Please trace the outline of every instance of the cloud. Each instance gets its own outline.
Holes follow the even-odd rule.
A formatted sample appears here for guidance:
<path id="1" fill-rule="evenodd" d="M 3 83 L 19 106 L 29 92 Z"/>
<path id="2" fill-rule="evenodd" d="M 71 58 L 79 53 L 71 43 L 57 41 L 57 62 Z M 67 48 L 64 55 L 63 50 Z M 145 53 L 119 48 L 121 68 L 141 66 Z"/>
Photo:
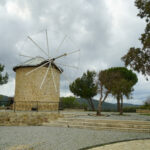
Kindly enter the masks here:
<path id="1" fill-rule="evenodd" d="M 109 67 L 120 66 L 124 66 L 120 59 L 127 51 L 132 46 L 139 47 L 140 43 L 138 39 L 140 35 L 144 30 L 145 24 L 141 19 L 136 16 L 138 11 L 134 5 L 134 0 L 115 0 L 115 4 L 113 0 L 93 0 L 95 1 L 87 0 L 78 0 L 74 1 L 66 0 L 54 0 L 56 1 L 48 0 L 39 0 L 38 2 L 35 0 L 30 1 L 26 0 L 22 1 L 14 0 L 0 0 L 0 37 L 1 41 L 0 50 L 0 63 L 5 64 L 7 73 L 8 71 L 10 78 L 9 83 L 0 87 L 0 94 L 14 95 L 14 91 L 15 83 L 14 85 L 15 74 L 12 70 L 13 66 L 27 60 L 18 56 L 20 52 L 27 55 L 35 56 L 39 55 L 45 57 L 32 43 L 29 39 L 26 38 L 28 35 L 34 39 L 42 48 L 46 49 L 45 34 L 44 34 L 46 27 L 48 31 L 50 49 L 50 53 L 54 56 L 58 55 L 66 51 L 70 52 L 73 50 L 81 49 L 80 56 L 80 65 L 78 65 L 79 60 L 77 54 L 75 55 L 69 56 L 64 59 L 60 60 L 60 63 L 65 63 L 71 65 L 79 66 L 79 70 L 75 70 L 62 66 L 64 68 L 64 74 L 69 79 L 62 76 L 61 81 L 61 95 L 69 95 L 70 93 L 66 86 L 68 79 L 72 82 L 77 77 L 81 76 L 87 69 L 94 70 L 98 72 Z M 139 79 L 139 83 L 135 86 L 134 99 L 138 100 L 142 97 L 147 97 L 149 89 L 150 83 L 145 81 L 144 76 L 138 75 Z M 61 42 L 65 35 L 69 35 L 58 52 L 55 50 Z"/>

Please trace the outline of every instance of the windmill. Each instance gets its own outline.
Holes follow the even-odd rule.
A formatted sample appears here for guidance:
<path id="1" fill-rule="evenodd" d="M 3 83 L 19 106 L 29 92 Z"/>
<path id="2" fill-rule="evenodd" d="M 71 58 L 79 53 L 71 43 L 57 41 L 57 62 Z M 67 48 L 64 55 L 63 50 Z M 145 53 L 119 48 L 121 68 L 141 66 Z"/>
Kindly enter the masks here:
<path id="1" fill-rule="evenodd" d="M 45 32 L 46 45 L 47 49 L 46 50 L 40 47 L 38 43 L 29 36 L 27 37 L 34 46 L 40 50 L 46 57 L 47 58 L 44 58 L 40 56 L 33 57 L 26 55 L 20 54 L 20 56 L 31 58 L 25 62 L 24 63 L 13 68 L 16 73 L 16 82 L 15 95 L 16 109 L 21 110 L 30 110 L 34 107 L 38 105 L 38 108 L 41 108 L 41 110 L 52 110 L 50 109 L 56 110 L 58 109 L 59 97 L 59 85 L 60 75 L 63 71 L 63 69 L 58 66 L 58 65 L 70 67 L 77 68 L 76 66 L 72 66 L 67 64 L 57 63 L 56 60 L 58 60 L 69 55 L 71 55 L 80 51 L 81 50 L 75 50 L 67 53 L 67 52 L 61 54 L 57 56 L 53 57 L 50 54 L 47 29 Z M 66 35 L 62 40 L 58 46 L 56 50 L 60 49 L 60 48 L 67 37 Z M 56 106 L 52 108 L 52 103 Z M 33 101 L 34 105 L 32 103 Z"/>

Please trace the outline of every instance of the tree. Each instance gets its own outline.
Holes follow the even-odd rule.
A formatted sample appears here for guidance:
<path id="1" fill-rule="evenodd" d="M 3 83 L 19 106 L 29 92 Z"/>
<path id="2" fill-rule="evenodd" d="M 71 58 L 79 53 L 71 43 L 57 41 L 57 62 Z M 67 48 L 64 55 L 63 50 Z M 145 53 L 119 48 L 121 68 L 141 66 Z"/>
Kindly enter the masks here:
<path id="1" fill-rule="evenodd" d="M 145 104 L 150 105 L 150 96 L 148 96 L 145 102 Z"/>
<path id="2" fill-rule="evenodd" d="M 95 81 L 96 73 L 95 71 L 90 71 L 88 70 L 87 72 L 83 74 L 81 78 L 78 78 L 71 84 L 69 86 L 71 92 L 75 94 L 74 95 L 82 97 L 80 98 L 85 98 L 88 102 L 92 109 L 93 110 L 95 110 L 94 105 L 92 101 L 92 97 L 94 97 L 97 93 L 97 85 Z"/>
<path id="3" fill-rule="evenodd" d="M 8 75 L 7 72 L 4 76 L 2 73 L 4 70 L 4 65 L 1 65 L 0 63 L 0 85 L 6 84 L 8 81 Z"/>
<path id="4" fill-rule="evenodd" d="M 144 103 L 144 105 L 140 106 L 140 109 L 150 109 L 150 97 L 149 95 Z"/>
<path id="5" fill-rule="evenodd" d="M 106 70 L 101 71 L 99 74 L 99 79 L 100 87 L 103 87 L 101 91 L 100 89 L 100 101 L 99 103 L 103 102 L 107 97 L 110 92 L 117 100 L 117 106 L 118 110 L 120 113 L 121 115 L 123 112 L 123 96 L 129 98 L 133 90 L 133 86 L 137 83 L 138 80 L 136 74 L 124 67 L 113 67 L 115 68 L 110 68 Z M 104 89 L 105 87 L 105 96 L 102 101 L 103 92 L 102 90 Z M 120 106 L 120 102 L 121 100 L 121 104 Z"/>
<path id="6" fill-rule="evenodd" d="M 98 106 L 97 115 L 101 116 L 99 115 L 101 115 L 101 111 L 102 109 L 101 110 L 102 106 L 103 102 L 104 102 L 110 93 L 110 90 L 106 88 L 105 89 L 106 82 L 108 84 L 112 83 L 110 81 L 111 78 L 107 72 L 107 70 L 103 70 L 105 71 L 100 71 L 98 77 L 98 90 L 100 93 L 100 97 Z"/>
<path id="7" fill-rule="evenodd" d="M 141 41 L 142 47 L 140 48 L 131 47 L 126 55 L 124 55 L 121 59 L 124 61 L 125 65 L 125 66 L 129 66 L 134 70 L 138 72 L 141 72 L 143 75 L 148 76 L 146 75 L 150 76 L 150 1 L 148 0 L 136 0 L 135 2 L 135 6 L 139 9 L 139 13 L 136 15 L 143 19 L 144 17 L 147 24 L 145 29 L 145 33 L 141 34 L 141 36 L 139 40 Z"/>

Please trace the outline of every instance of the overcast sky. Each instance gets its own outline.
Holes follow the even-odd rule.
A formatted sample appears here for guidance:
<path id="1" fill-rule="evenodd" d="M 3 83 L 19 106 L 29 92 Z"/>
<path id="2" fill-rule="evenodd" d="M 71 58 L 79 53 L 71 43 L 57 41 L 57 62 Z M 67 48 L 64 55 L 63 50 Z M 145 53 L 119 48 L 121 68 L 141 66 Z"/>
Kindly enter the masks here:
<path id="1" fill-rule="evenodd" d="M 65 51 L 70 52 L 70 51 L 80 49 L 80 53 L 73 56 L 68 56 L 59 63 L 63 63 L 71 65 L 79 66 L 79 70 L 72 70 L 74 69 L 65 67 L 63 75 L 61 78 L 61 96 L 70 95 L 68 88 L 68 80 L 71 82 L 77 77 L 82 75 L 87 69 L 99 72 L 101 70 L 116 66 L 123 66 L 123 63 L 120 58 L 126 53 L 131 46 L 140 47 L 140 43 L 139 40 L 140 34 L 144 32 L 145 22 L 137 17 L 138 10 L 134 5 L 134 0 L 74 0 L 76 1 L 68 0 L 25 0 L 21 1 L 17 0 L 0 0 L 0 63 L 5 65 L 5 69 L 9 74 L 9 81 L 6 85 L 0 86 L 0 94 L 11 96 L 14 96 L 15 86 L 15 74 L 12 69 L 14 66 L 23 62 L 28 59 L 19 56 L 20 53 L 32 56 L 40 56 L 44 57 L 43 54 L 26 38 L 29 36 L 36 40 L 43 49 L 46 49 L 45 32 L 44 32 L 46 28 L 48 31 L 49 43 L 51 56 L 57 56 Z M 146 81 L 142 75 L 138 74 L 137 73 L 139 81 L 134 88 L 133 99 L 127 102 L 141 104 L 150 94 L 150 81 Z M 56 51 L 57 47 L 66 35 L 66 39 L 59 51 Z M 115 102 L 110 96 L 108 100 L 110 102 Z"/>

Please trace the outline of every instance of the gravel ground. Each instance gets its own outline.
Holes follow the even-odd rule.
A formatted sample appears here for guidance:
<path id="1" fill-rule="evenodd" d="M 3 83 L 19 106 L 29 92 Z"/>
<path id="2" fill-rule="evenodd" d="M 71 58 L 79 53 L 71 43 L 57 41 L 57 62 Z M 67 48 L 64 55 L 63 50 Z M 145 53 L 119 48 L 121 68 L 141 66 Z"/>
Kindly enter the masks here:
<path id="1" fill-rule="evenodd" d="M 146 121 L 150 121 L 150 116 L 142 115 L 141 115 L 137 113 L 124 113 L 123 115 L 119 115 L 118 112 L 102 112 L 102 116 L 96 116 L 96 112 L 64 112 L 66 111 L 62 112 L 64 111 L 60 112 L 63 114 L 72 114 L 76 115 L 72 118 L 82 118 L 97 119 L 103 119 L 118 120 L 137 120 Z"/>
<path id="2" fill-rule="evenodd" d="M 150 133 L 145 133 L 127 132 L 103 130 L 102 131 L 92 130 L 82 129 L 68 128 L 54 127 L 34 126 L 14 127 L 5 127 L 1 126 L 0 129 L 0 150 L 6 150 L 10 148 L 11 147 L 18 145 L 29 145 L 29 144 L 33 145 L 34 149 L 39 150 L 77 150 L 84 147 L 107 143 L 117 141 L 133 139 L 150 138 Z"/>

